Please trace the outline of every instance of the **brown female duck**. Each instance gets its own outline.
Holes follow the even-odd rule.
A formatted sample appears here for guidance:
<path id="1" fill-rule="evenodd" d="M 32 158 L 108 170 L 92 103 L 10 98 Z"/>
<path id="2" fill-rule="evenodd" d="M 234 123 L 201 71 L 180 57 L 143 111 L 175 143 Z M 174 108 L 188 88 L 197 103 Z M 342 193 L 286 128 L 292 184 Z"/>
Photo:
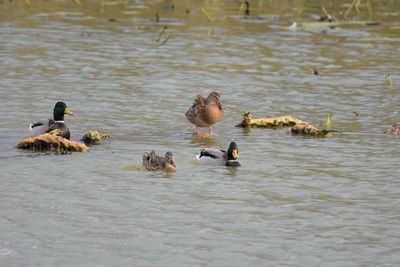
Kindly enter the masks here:
<path id="1" fill-rule="evenodd" d="M 216 92 L 211 92 L 206 99 L 202 95 L 197 95 L 193 104 L 185 114 L 187 119 L 196 126 L 196 131 L 192 134 L 202 137 L 210 137 L 212 134 L 211 127 L 213 125 L 221 120 L 224 114 L 224 109 L 220 98 L 220 94 Z M 208 133 L 204 134 L 199 131 L 199 127 L 208 127 Z"/>
<path id="2" fill-rule="evenodd" d="M 170 171 L 174 171 L 176 170 L 176 166 L 173 160 L 173 153 L 168 151 L 165 155 L 165 157 L 158 156 L 153 150 L 149 153 L 145 152 L 142 157 L 143 165 L 147 170 L 152 171 L 163 170 Z"/>

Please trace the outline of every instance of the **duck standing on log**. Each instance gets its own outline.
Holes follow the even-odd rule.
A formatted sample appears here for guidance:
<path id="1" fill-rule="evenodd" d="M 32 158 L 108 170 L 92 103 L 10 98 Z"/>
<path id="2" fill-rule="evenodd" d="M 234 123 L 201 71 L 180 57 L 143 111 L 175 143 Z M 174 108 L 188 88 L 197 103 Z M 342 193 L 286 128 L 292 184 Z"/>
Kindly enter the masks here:
<path id="1" fill-rule="evenodd" d="M 33 137 L 56 130 L 60 130 L 63 138 L 70 139 L 70 132 L 68 128 L 64 122 L 64 116 L 65 114 L 69 115 L 73 115 L 73 113 L 67 106 L 64 102 L 57 102 L 54 107 L 53 114 L 53 119 L 47 119 L 37 120 L 30 124 L 29 128 L 31 136 Z"/>

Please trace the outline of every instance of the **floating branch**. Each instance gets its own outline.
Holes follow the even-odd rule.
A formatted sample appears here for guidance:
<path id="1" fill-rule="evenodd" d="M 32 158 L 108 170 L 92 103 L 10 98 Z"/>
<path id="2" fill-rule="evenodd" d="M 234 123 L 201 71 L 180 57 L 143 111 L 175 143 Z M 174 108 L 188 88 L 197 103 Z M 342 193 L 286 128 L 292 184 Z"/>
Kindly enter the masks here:
<path id="1" fill-rule="evenodd" d="M 42 151 L 59 152 L 63 153 L 74 152 L 87 152 L 89 151 L 88 147 L 84 144 L 66 139 L 60 136 L 55 135 L 48 133 L 33 137 L 27 138 L 18 144 L 17 143 L 17 148 L 22 149 L 27 149 L 38 152 Z"/>
<path id="2" fill-rule="evenodd" d="M 291 127 L 297 124 L 304 123 L 304 122 L 289 115 L 290 116 L 275 117 L 265 118 L 261 118 L 253 119 L 252 116 L 251 112 L 248 111 L 243 114 L 243 119 L 241 123 L 236 126 L 239 127 L 263 127 L 267 128 L 286 127 Z"/>
<path id="3" fill-rule="evenodd" d="M 389 87 L 392 87 L 393 84 L 392 79 L 390 74 L 387 74 L 386 78 L 386 82 Z"/>
<path id="4" fill-rule="evenodd" d="M 341 132 L 336 130 L 320 129 L 309 123 L 305 122 L 303 123 L 297 124 L 292 127 L 291 130 L 292 134 L 300 134 L 309 135 L 315 137 L 330 137 L 332 136 L 331 132 L 336 132 L 341 133 Z"/>
<path id="5" fill-rule="evenodd" d="M 384 133 L 390 135 L 399 135 L 400 133 L 400 122 L 396 122 L 398 123 L 393 124 L 393 126 L 385 130 Z"/>
<path id="6" fill-rule="evenodd" d="M 201 8 L 201 10 L 206 17 L 207 17 L 209 23 L 210 22 L 214 19 L 210 16 L 210 15 L 205 8 Z"/>
<path id="7" fill-rule="evenodd" d="M 159 35 L 156 40 L 156 42 L 159 42 L 161 38 L 161 37 L 165 31 L 166 31 L 168 27 L 164 25 L 161 29 Z"/>
<path id="8" fill-rule="evenodd" d="M 166 44 L 169 39 L 173 37 L 173 34 L 171 34 L 167 37 L 166 38 L 161 44 L 162 45 Z"/>
<path id="9" fill-rule="evenodd" d="M 305 122 L 297 125 L 295 125 L 291 128 L 291 132 L 294 134 L 304 134 L 313 136 L 318 137 L 322 137 L 327 135 L 325 134 L 323 134 L 322 130 L 321 130 L 309 123 Z"/>
<path id="10" fill-rule="evenodd" d="M 104 140 L 107 138 L 111 138 L 111 135 L 107 134 L 102 134 L 97 131 L 88 131 L 82 138 L 82 140 L 85 144 L 89 146 L 94 145 L 99 145 L 104 144 Z"/>

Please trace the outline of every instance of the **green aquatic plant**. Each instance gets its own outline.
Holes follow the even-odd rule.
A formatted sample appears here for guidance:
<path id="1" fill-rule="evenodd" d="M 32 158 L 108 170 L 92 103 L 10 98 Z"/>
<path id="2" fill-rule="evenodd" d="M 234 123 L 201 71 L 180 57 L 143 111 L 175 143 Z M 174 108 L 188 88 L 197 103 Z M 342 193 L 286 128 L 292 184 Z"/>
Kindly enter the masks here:
<path id="1" fill-rule="evenodd" d="M 205 8 L 201 8 L 202 13 L 207 17 L 209 23 L 210 22 L 213 20 L 213 19 L 206 9 Z"/>
<path id="2" fill-rule="evenodd" d="M 85 144 L 90 146 L 93 145 L 99 145 L 104 144 L 104 140 L 107 138 L 111 138 L 112 136 L 108 134 L 102 134 L 97 131 L 88 131 L 82 138 L 82 142 L 83 140 Z"/>
<path id="3" fill-rule="evenodd" d="M 390 74 L 387 74 L 386 78 L 386 82 L 389 87 L 392 87 L 393 85 L 392 78 Z"/>
<path id="4" fill-rule="evenodd" d="M 62 130 L 58 129 L 55 129 L 51 131 L 50 130 L 49 134 L 57 136 L 63 136 L 63 132 L 64 133 Z"/>
<path id="5" fill-rule="evenodd" d="M 332 114 L 328 114 L 327 120 L 326 120 L 325 124 L 325 128 L 328 129 L 333 127 L 333 118 Z"/>

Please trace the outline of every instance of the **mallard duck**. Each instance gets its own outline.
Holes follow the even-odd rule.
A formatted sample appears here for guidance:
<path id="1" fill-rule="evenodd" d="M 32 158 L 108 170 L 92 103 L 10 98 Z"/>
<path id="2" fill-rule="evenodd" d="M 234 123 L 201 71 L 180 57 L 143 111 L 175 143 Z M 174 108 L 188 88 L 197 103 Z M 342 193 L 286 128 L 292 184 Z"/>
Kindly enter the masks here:
<path id="1" fill-rule="evenodd" d="M 199 136 L 205 137 L 209 137 L 212 135 L 211 126 L 220 121 L 224 114 L 224 109 L 218 92 L 212 92 L 208 95 L 207 99 L 200 95 L 201 94 L 197 95 L 193 104 L 185 114 L 187 119 L 196 126 L 196 131 L 192 134 Z M 208 134 L 206 134 L 199 132 L 199 127 L 208 127 Z"/>
<path id="2" fill-rule="evenodd" d="M 73 115 L 73 112 L 68 108 L 64 102 L 57 102 L 54 107 L 53 114 L 53 119 L 49 119 L 37 120 L 30 124 L 29 129 L 32 137 L 33 137 L 56 130 L 63 131 L 61 136 L 67 139 L 70 139 L 70 132 L 64 122 L 64 114 Z"/>
<path id="3" fill-rule="evenodd" d="M 145 152 L 142 157 L 143 165 L 147 170 L 153 171 L 162 170 L 170 171 L 174 171 L 176 170 L 176 166 L 173 160 L 173 153 L 169 151 L 165 153 L 165 157 L 158 156 L 153 150 L 149 153 Z"/>
<path id="4" fill-rule="evenodd" d="M 237 144 L 235 142 L 231 142 L 227 151 L 216 149 L 209 148 L 207 149 L 202 149 L 198 155 L 196 155 L 196 159 L 200 161 L 209 164 L 216 165 L 235 166 L 233 167 L 241 166 L 241 163 L 239 161 L 239 157 Z"/>

